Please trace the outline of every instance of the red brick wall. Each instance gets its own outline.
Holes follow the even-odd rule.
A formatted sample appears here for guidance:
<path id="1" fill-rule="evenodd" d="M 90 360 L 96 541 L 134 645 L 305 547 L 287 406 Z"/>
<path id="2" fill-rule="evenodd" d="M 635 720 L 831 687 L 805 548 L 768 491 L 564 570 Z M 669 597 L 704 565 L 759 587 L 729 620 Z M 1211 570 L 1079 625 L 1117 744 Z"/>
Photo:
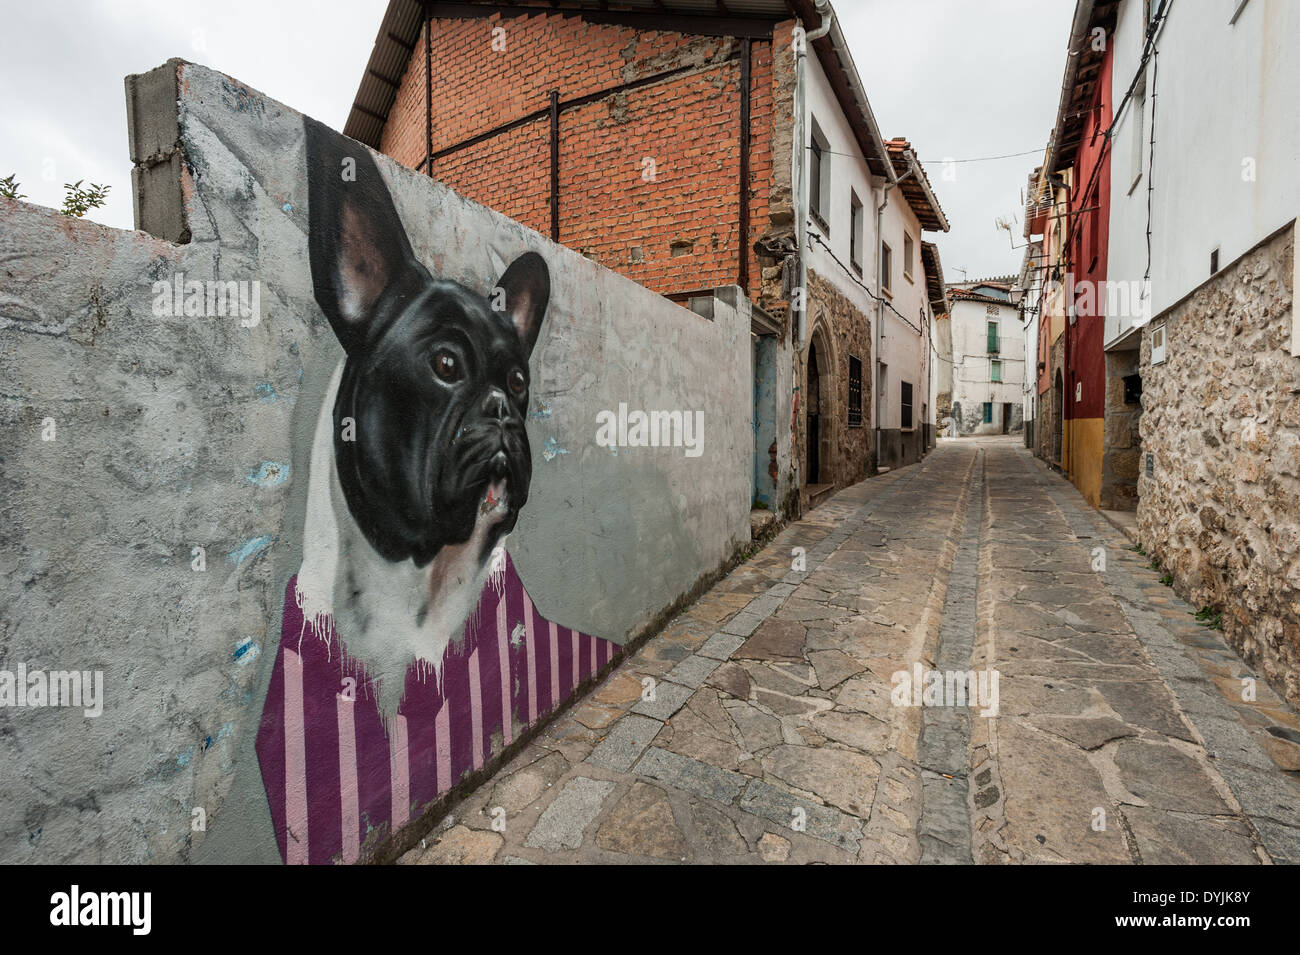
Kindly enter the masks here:
<path id="1" fill-rule="evenodd" d="M 560 123 L 560 242 L 665 294 L 737 282 L 739 268 L 740 40 L 588 24 L 579 18 L 552 14 L 500 19 L 436 19 L 432 23 L 434 153 L 546 108 L 553 88 L 564 102 L 662 72 L 688 67 L 689 72 L 562 111 Z M 544 117 L 434 160 L 433 175 L 463 194 L 548 235 L 550 228 L 550 120 Z M 757 295 L 760 266 L 751 245 L 767 229 L 773 170 L 773 72 L 771 43 L 754 41 L 751 56 L 751 148 L 749 264 L 749 292 Z M 418 40 L 381 139 L 380 150 L 417 169 L 426 159 L 424 36 Z M 505 51 L 492 49 L 494 28 L 504 28 Z M 654 159 L 654 180 L 643 177 L 645 157 Z"/>

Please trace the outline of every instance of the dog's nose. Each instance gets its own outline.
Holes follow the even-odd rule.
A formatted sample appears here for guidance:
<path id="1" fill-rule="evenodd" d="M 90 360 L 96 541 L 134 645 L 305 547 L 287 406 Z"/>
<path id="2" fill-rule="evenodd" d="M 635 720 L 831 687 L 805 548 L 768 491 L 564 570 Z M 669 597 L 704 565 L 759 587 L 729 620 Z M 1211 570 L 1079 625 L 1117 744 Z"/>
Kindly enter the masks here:
<path id="1" fill-rule="evenodd" d="M 505 394 L 498 388 L 491 388 L 488 393 L 483 404 L 483 414 L 488 417 L 502 420 L 508 415 L 508 405 Z"/>

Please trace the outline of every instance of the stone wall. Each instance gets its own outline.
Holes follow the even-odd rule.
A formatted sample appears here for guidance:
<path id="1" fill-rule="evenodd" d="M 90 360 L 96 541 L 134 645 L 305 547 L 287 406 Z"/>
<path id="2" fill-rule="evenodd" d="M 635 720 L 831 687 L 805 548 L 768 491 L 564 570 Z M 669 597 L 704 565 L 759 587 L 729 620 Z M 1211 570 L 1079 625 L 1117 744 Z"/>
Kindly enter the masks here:
<path id="1" fill-rule="evenodd" d="M 833 436 L 833 445 L 829 463 L 823 455 L 822 467 L 824 476 L 828 462 L 834 481 L 821 480 L 839 487 L 851 485 L 875 472 L 871 424 L 872 418 L 873 363 L 870 320 L 831 283 L 815 271 L 808 269 L 808 311 L 809 329 L 815 329 L 820 322 L 831 338 L 834 366 L 829 375 L 823 365 L 822 422 L 829 420 Z M 862 425 L 852 428 L 848 426 L 849 355 L 862 361 Z M 806 351 L 803 362 L 806 389 Z M 826 385 L 833 377 L 833 387 L 827 390 Z M 806 442 L 806 432 L 801 439 Z"/>
<path id="2" fill-rule="evenodd" d="M 1142 332 L 1143 410 L 1140 427 L 1144 453 L 1153 456 L 1151 477 L 1144 465 L 1138 482 L 1140 538 L 1150 555 L 1173 575 L 1176 586 L 1192 604 L 1223 609 L 1226 638 L 1294 705 L 1300 705 L 1300 358 L 1290 355 L 1294 233 L 1290 226 L 1232 264 Z M 1151 364 L 1151 330 L 1164 323 L 1167 360 Z"/>
<path id="3" fill-rule="evenodd" d="M 1126 402 L 1124 377 L 1139 373 L 1139 351 L 1106 353 L 1105 440 L 1101 479 L 1100 505 L 1101 509 L 1132 511 L 1137 508 L 1137 480 L 1141 462 L 1141 437 L 1139 428 L 1142 411 L 1141 402 Z"/>

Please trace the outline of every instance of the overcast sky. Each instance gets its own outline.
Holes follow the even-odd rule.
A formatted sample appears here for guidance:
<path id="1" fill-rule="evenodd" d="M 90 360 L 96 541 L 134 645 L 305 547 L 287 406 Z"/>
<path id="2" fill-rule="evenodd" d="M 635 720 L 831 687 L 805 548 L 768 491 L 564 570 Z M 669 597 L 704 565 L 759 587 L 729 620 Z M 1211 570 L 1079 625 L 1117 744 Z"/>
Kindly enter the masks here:
<path id="1" fill-rule="evenodd" d="M 0 41 L 0 177 L 15 173 L 29 201 L 59 207 L 63 183 L 80 179 L 112 186 L 107 204 L 89 217 L 124 229 L 132 226 L 123 78 L 177 56 L 211 66 L 337 129 L 343 126 L 386 5 L 385 0 L 353 0 L 326 4 L 301 0 L 227 0 L 187 4 L 173 0 L 88 0 L 9 5 Z M 1016 216 L 1015 244 L 1022 245 L 1020 195 L 1027 173 L 1038 161 L 1054 120 L 1074 0 L 836 0 L 836 8 L 883 135 L 909 137 L 922 160 L 968 159 L 1034 150 L 1038 154 L 985 162 L 960 162 L 950 167 L 956 180 L 945 180 L 943 164 L 931 161 L 926 168 L 953 230 L 937 239 L 948 280 L 1017 272 L 1022 253 L 995 224 L 996 217 Z"/>

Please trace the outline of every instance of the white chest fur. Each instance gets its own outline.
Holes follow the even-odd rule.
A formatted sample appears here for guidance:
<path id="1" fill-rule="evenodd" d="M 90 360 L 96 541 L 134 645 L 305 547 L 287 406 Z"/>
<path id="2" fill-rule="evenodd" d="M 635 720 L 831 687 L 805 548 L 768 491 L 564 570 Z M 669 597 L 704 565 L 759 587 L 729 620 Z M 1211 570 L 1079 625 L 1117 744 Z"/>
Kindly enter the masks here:
<path id="1" fill-rule="evenodd" d="M 311 455 L 302 562 L 297 581 L 297 598 L 304 615 L 321 633 L 329 617 L 343 645 L 339 651 L 362 664 L 377 687 L 381 712 L 394 714 L 404 691 L 405 674 L 412 663 L 421 660 L 439 680 L 445 649 L 460 636 L 494 567 L 500 567 L 500 559 L 481 559 L 492 521 L 480 517 L 468 542 L 443 547 L 429 566 L 420 569 L 410 559 L 392 563 L 374 550 L 352 517 L 337 476 L 334 452 L 333 410 L 343 369 L 342 360 L 333 375 L 317 419 Z"/>

